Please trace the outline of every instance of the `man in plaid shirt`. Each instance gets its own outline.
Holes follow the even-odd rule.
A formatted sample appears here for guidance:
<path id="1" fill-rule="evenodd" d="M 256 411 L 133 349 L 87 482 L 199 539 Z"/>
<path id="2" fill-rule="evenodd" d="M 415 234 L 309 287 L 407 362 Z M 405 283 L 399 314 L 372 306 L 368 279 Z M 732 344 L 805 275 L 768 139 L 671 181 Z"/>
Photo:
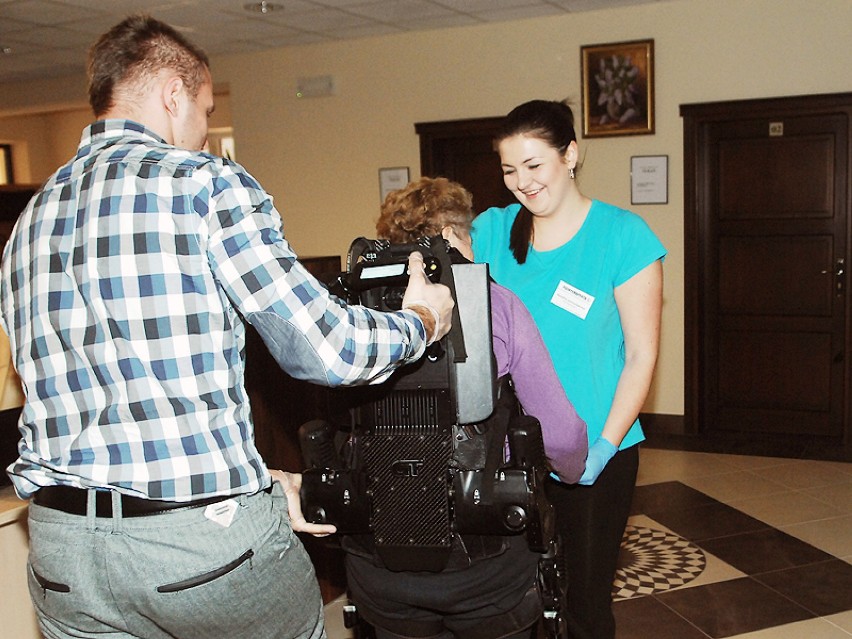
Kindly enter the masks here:
<path id="1" fill-rule="evenodd" d="M 167 25 L 145 16 L 132 16 L 101 37 L 91 51 L 89 96 L 97 121 L 85 130 L 76 156 L 49 178 L 22 214 L 3 255 L 0 280 L 0 322 L 9 337 L 27 399 L 21 415 L 19 457 L 8 469 L 19 497 L 31 498 L 29 586 L 44 637 L 323 638 L 322 604 L 313 570 L 294 530 L 322 534 L 335 529 L 306 523 L 298 506 L 299 476 L 268 470 L 254 445 L 252 417 L 244 382 L 245 321 L 253 325 L 283 369 L 295 377 L 330 386 L 382 382 L 399 366 L 421 357 L 427 343 L 446 335 L 453 302 L 446 287 L 427 282 L 419 253 L 409 259 L 411 275 L 402 311 L 385 314 L 334 299 L 301 265 L 286 240 L 272 199 L 243 167 L 205 152 L 208 118 L 214 106 L 207 56 Z"/>

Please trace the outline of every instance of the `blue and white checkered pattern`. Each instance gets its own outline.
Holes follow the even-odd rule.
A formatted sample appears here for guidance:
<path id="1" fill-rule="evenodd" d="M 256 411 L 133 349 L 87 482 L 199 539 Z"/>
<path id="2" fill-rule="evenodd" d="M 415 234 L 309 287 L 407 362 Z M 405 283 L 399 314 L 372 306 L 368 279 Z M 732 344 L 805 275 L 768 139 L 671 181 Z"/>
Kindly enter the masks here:
<path id="1" fill-rule="evenodd" d="M 244 319 L 255 325 L 282 366 L 295 376 L 331 386 L 384 380 L 399 364 L 420 357 L 425 347 L 423 325 L 410 310 L 390 315 L 341 304 L 299 264 L 284 236 L 272 199 L 242 167 L 223 158 L 174 148 L 137 123 L 121 120 L 98 121 L 85 131 L 76 157 L 48 180 L 23 213 L 6 248 L 0 270 L 0 321 L 10 338 L 27 399 L 22 415 L 23 447 L 10 471 L 19 496 L 28 497 L 40 486 L 55 484 L 113 488 L 150 499 L 183 500 L 255 491 L 269 484 L 268 472 L 253 443 L 253 427 L 244 381 Z"/>

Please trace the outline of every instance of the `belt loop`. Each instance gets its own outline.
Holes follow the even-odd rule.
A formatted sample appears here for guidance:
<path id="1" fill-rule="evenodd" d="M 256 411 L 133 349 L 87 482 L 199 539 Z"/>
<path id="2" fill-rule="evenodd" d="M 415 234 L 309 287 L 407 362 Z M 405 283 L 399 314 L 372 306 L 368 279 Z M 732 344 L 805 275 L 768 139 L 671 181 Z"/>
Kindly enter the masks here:
<path id="1" fill-rule="evenodd" d="M 110 491 L 112 512 L 112 530 L 113 534 L 117 534 L 123 532 L 123 522 L 122 499 L 121 493 L 115 490 Z"/>
<path id="2" fill-rule="evenodd" d="M 96 493 L 95 489 L 86 489 L 87 497 L 87 506 L 86 510 L 87 526 L 90 531 L 94 531 L 96 526 L 95 519 L 97 515 L 97 510 Z"/>

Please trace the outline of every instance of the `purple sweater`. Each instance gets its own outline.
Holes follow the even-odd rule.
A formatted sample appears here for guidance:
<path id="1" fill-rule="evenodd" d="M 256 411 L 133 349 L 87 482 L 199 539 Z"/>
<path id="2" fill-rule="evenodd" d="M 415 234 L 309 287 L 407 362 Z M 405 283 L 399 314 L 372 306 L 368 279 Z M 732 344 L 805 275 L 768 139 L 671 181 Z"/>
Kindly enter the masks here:
<path id="1" fill-rule="evenodd" d="M 576 483 L 582 475 L 588 450 L 587 427 L 567 397 L 557 375 L 546 347 L 529 311 L 515 294 L 498 284 L 491 283 L 493 347 L 498 369 L 498 376 L 511 375 L 517 396 L 525 412 L 537 418 L 541 423 L 546 453 L 554 470 L 565 483 Z"/>

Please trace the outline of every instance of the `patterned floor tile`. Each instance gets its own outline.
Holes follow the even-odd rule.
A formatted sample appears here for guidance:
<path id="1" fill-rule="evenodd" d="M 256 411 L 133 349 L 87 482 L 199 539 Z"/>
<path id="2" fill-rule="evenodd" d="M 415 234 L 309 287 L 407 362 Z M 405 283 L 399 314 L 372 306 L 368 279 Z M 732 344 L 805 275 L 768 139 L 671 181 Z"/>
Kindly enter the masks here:
<path id="1" fill-rule="evenodd" d="M 618 623 L 618 639 L 701 637 L 720 638 L 767 631 L 772 628 L 797 628 L 799 623 L 811 619 L 821 623 L 821 630 L 843 632 L 842 626 L 815 619 L 820 616 L 852 614 L 852 565 L 680 482 L 665 482 L 637 487 L 632 514 L 625 535 L 614 588 L 614 609 Z"/>

